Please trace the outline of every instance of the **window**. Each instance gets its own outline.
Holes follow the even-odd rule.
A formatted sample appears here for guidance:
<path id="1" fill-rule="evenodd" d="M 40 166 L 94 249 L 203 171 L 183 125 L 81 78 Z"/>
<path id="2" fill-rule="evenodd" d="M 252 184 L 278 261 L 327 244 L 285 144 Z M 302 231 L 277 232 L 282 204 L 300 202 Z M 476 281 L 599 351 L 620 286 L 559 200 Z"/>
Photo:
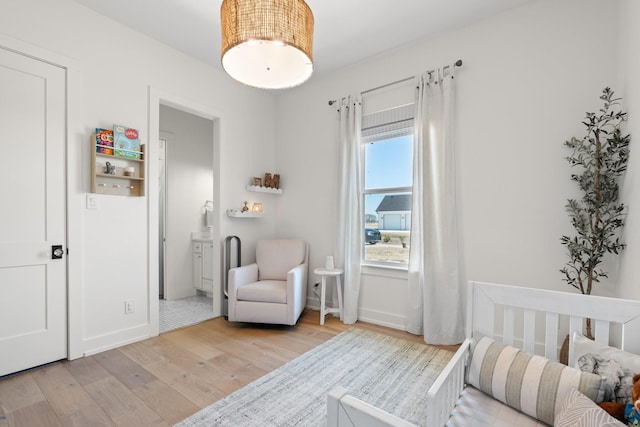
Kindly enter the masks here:
<path id="1" fill-rule="evenodd" d="M 364 174 L 362 194 L 364 205 L 364 221 L 365 225 L 364 240 L 364 262 L 368 264 L 404 266 L 408 264 L 409 254 L 411 219 L 413 148 L 413 122 L 414 104 L 403 106 L 362 116 L 362 140 L 365 145 L 364 152 Z"/>

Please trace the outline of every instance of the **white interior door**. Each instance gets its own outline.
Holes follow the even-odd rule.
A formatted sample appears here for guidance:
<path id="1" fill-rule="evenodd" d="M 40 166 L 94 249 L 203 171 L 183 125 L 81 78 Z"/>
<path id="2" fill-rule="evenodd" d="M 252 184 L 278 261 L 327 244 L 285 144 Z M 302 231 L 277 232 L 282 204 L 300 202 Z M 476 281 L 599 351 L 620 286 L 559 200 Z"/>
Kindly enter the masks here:
<path id="1" fill-rule="evenodd" d="M 65 167 L 65 70 L 55 66 L 0 48 L 0 229 L 0 376 L 67 357 L 67 318 L 66 253 Z M 62 245 L 63 259 L 52 259 L 52 245 Z"/>

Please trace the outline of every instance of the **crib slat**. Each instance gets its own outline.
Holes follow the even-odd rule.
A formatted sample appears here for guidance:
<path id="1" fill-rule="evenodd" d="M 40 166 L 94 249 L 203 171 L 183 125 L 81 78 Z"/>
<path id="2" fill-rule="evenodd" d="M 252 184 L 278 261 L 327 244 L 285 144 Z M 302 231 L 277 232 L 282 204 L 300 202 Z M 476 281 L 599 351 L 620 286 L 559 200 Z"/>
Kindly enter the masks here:
<path id="1" fill-rule="evenodd" d="M 582 334 L 583 324 L 583 318 L 575 316 L 570 316 L 570 320 L 569 331 L 570 335 L 573 335 L 573 332 L 577 332 Z"/>
<path id="2" fill-rule="evenodd" d="M 570 340 L 572 339 L 574 331 L 583 334 L 583 324 L 584 318 L 576 316 L 570 316 L 569 332 Z M 569 348 L 568 362 L 570 366 L 573 359 L 574 348 L 573 350 L 573 345 L 570 345 Z"/>
<path id="3" fill-rule="evenodd" d="M 473 298 L 474 304 L 469 304 L 467 310 L 467 319 L 468 327 L 472 327 L 474 328 L 469 330 L 485 336 L 494 337 L 495 333 L 495 324 L 494 320 L 495 314 L 495 304 L 486 294 L 482 289 L 473 287 L 473 282 L 469 282 L 469 298 Z"/>
<path id="4" fill-rule="evenodd" d="M 505 307 L 504 310 L 503 336 L 503 344 L 513 346 L 514 327 L 515 319 L 514 307 Z"/>
<path id="5" fill-rule="evenodd" d="M 595 320 L 595 341 L 600 344 L 609 346 L 609 322 L 602 320 Z"/>
<path id="6" fill-rule="evenodd" d="M 558 345 L 558 332 L 559 316 L 557 313 L 547 312 L 546 315 L 545 340 L 545 357 L 551 360 L 557 361 L 558 359 L 557 349 Z"/>
<path id="7" fill-rule="evenodd" d="M 524 312 L 524 320 L 523 343 L 523 349 L 531 354 L 535 353 L 535 311 L 527 309 Z"/>

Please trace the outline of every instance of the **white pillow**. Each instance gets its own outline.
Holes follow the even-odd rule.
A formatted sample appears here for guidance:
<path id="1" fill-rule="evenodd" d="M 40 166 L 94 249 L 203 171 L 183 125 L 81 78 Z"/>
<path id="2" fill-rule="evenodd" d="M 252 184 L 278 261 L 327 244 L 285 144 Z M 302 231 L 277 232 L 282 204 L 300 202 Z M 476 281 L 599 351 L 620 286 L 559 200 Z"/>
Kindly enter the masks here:
<path id="1" fill-rule="evenodd" d="M 583 372 L 539 356 L 531 354 L 511 346 L 502 346 L 489 337 L 483 337 L 474 345 L 470 364 L 467 373 L 467 383 L 511 407 L 548 424 L 553 424 L 555 414 L 571 388 L 576 388 L 595 401 L 601 402 L 604 394 L 603 379 L 596 374 Z"/>
<path id="2" fill-rule="evenodd" d="M 570 362 L 570 366 L 578 368 L 576 363 L 579 357 L 586 354 L 591 353 L 600 355 L 605 360 L 611 359 L 615 360 L 624 368 L 629 369 L 635 373 L 640 373 L 640 355 L 636 355 L 616 348 L 600 344 L 592 340 L 585 337 L 578 332 L 574 332 L 572 339 L 573 340 L 574 350 L 572 359 Z"/>
<path id="3" fill-rule="evenodd" d="M 556 414 L 554 422 L 554 427 L 620 427 L 625 426 L 621 422 L 614 418 L 579 391 L 575 389 L 571 389 L 564 400 Z"/>

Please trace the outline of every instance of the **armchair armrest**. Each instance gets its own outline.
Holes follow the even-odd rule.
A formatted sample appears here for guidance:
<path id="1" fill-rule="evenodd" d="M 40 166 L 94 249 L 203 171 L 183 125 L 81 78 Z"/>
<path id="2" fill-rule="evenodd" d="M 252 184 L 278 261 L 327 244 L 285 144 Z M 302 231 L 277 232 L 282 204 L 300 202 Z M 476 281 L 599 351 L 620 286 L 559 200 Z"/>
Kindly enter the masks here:
<path id="1" fill-rule="evenodd" d="M 298 292 L 302 288 L 296 284 L 302 283 L 306 288 L 305 278 L 306 264 L 300 264 L 291 269 L 287 274 L 287 286 L 289 294 L 294 294 Z"/>
<path id="2" fill-rule="evenodd" d="M 287 289 L 288 301 L 287 316 L 288 324 L 293 325 L 306 305 L 307 293 L 307 264 L 306 263 L 295 266 L 287 272 Z"/>
<path id="3" fill-rule="evenodd" d="M 304 281 L 304 274 L 307 269 L 307 264 L 301 264 L 297 265 L 287 272 L 287 283 L 296 283 Z"/>
<path id="4" fill-rule="evenodd" d="M 248 265 L 230 269 L 228 279 L 228 288 L 229 298 L 235 300 L 238 287 L 258 281 L 258 267 L 256 263 Z"/>

